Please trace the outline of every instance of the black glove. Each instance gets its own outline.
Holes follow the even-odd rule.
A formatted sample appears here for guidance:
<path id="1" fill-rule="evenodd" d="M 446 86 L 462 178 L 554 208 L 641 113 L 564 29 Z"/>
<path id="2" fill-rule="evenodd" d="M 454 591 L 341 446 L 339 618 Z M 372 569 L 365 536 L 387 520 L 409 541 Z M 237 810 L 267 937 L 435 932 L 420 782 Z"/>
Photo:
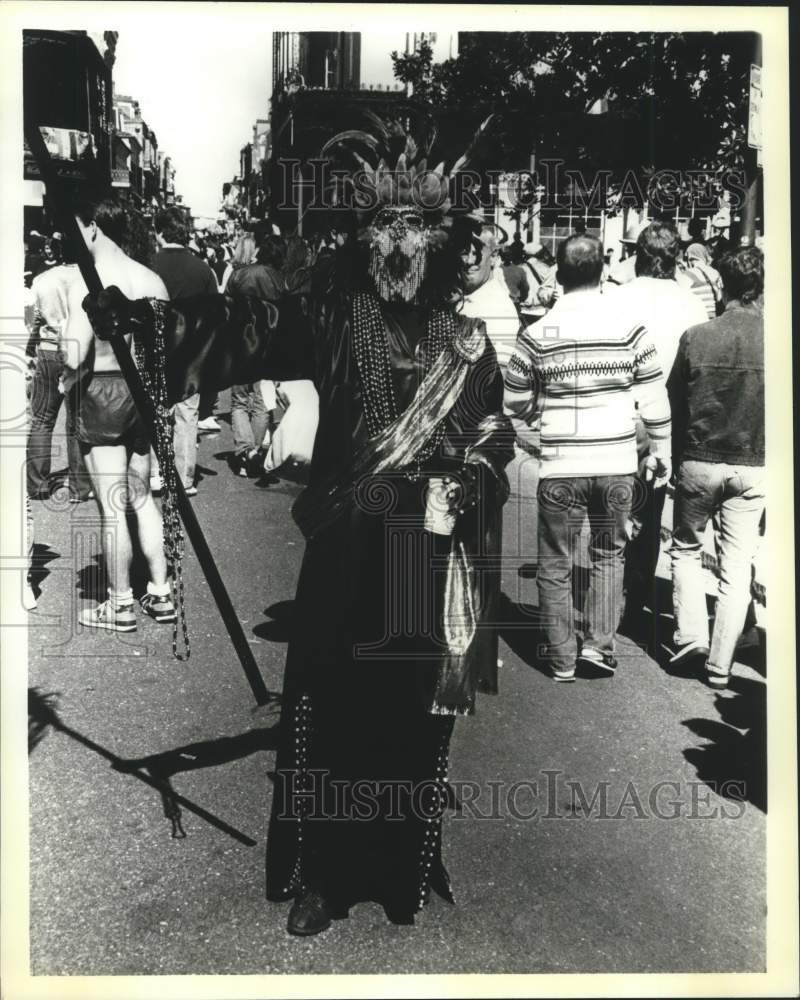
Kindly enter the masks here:
<path id="1" fill-rule="evenodd" d="M 453 506 L 460 515 L 475 507 L 479 501 L 481 490 L 481 469 L 473 464 L 464 464 L 457 474 L 449 477 L 451 481 L 454 493 L 453 498 Z"/>
<path id="2" fill-rule="evenodd" d="M 84 298 L 82 305 L 89 318 L 95 333 L 99 339 L 108 341 L 134 332 L 147 324 L 148 314 L 152 315 L 147 299 L 131 300 L 125 296 L 118 287 L 112 285 L 102 291 L 95 297 L 88 295 Z"/>

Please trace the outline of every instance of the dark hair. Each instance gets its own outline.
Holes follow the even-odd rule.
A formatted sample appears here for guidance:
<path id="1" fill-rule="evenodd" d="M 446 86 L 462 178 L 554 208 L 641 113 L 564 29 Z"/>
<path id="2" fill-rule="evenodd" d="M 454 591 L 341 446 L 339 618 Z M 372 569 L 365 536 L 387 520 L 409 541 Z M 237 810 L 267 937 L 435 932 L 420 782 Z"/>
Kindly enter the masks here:
<path id="1" fill-rule="evenodd" d="M 756 247 L 747 247 L 727 254 L 718 262 L 718 268 L 728 300 L 737 300 L 745 304 L 754 301 L 762 294 L 764 282 L 763 252 Z"/>
<path id="2" fill-rule="evenodd" d="M 173 206 L 158 211 L 156 218 L 156 232 L 160 234 L 167 243 L 173 243 L 185 246 L 189 243 L 189 226 L 185 214 L 178 208 Z"/>
<path id="3" fill-rule="evenodd" d="M 126 233 L 120 245 L 123 250 L 130 258 L 147 267 L 151 267 L 153 257 L 156 251 L 155 239 L 151 222 L 138 210 L 129 208 L 126 214 L 127 222 Z"/>
<path id="4" fill-rule="evenodd" d="M 286 256 L 286 245 L 284 240 L 280 237 L 273 235 L 268 235 L 263 240 L 258 249 L 256 257 L 258 263 L 273 267 L 279 270 L 283 267 Z"/>
<path id="5" fill-rule="evenodd" d="M 672 279 L 675 275 L 676 265 L 680 250 L 680 241 L 676 229 L 670 224 L 662 222 L 654 222 L 645 228 L 637 239 L 637 245 L 635 272 L 637 276 L 646 276 L 662 279 Z"/>
<path id="6" fill-rule="evenodd" d="M 690 237 L 692 237 L 695 242 L 704 236 L 706 227 L 706 219 L 700 216 L 695 216 L 690 219 L 687 227 L 687 231 Z"/>
<path id="7" fill-rule="evenodd" d="M 572 234 L 559 244 L 556 255 L 557 267 L 557 279 L 566 291 L 582 287 L 598 285 L 602 274 L 604 261 L 602 244 L 595 236 L 584 234 Z"/>
<path id="8" fill-rule="evenodd" d="M 93 198 L 84 196 L 77 201 L 75 213 L 85 227 L 94 221 L 103 234 L 115 243 L 119 245 L 126 239 L 128 228 L 128 222 L 125 210 L 118 202 L 109 197 L 99 198 Z"/>

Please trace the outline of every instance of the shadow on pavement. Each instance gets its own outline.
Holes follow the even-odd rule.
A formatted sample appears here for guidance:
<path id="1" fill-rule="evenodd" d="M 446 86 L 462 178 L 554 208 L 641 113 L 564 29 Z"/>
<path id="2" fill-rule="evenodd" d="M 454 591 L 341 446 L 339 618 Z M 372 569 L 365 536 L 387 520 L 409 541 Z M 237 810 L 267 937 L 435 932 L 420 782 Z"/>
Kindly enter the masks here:
<path id="1" fill-rule="evenodd" d="M 34 543 L 30 566 L 29 578 L 31 586 L 37 599 L 41 596 L 42 589 L 41 585 L 50 574 L 50 570 L 46 568 L 47 564 L 61 557 L 60 553 L 53 550 L 46 544 Z"/>
<path id="2" fill-rule="evenodd" d="M 28 749 L 29 755 L 43 739 L 48 727 L 67 736 L 109 761 L 113 769 L 136 778 L 159 792 L 165 817 L 171 821 L 173 839 L 187 837 L 182 825 L 182 807 L 246 846 L 255 846 L 257 842 L 218 817 L 175 792 L 169 780 L 176 773 L 221 764 L 240 759 L 263 750 L 274 750 L 277 746 L 278 724 L 250 730 L 239 735 L 191 744 L 158 754 L 132 759 L 122 758 L 65 724 L 57 713 L 58 693 L 43 693 L 35 688 L 28 688 Z"/>
<path id="3" fill-rule="evenodd" d="M 544 641 L 541 631 L 538 606 L 512 602 L 504 592 L 500 594 L 499 635 L 509 648 L 527 665 L 550 677 L 549 669 L 539 656 L 539 646 Z"/>
<path id="4" fill-rule="evenodd" d="M 105 600 L 107 596 L 107 583 L 103 555 L 95 554 L 92 558 L 92 562 L 77 571 L 77 586 L 80 598 L 100 602 Z"/>
<path id="5" fill-rule="evenodd" d="M 264 614 L 273 620 L 256 625 L 252 631 L 257 637 L 273 642 L 284 643 L 289 641 L 291 633 L 294 610 L 294 600 L 285 600 L 274 604 L 264 610 Z"/>
<path id="6" fill-rule="evenodd" d="M 705 746 L 688 748 L 684 752 L 685 759 L 696 768 L 698 778 L 724 797 L 748 801 L 765 813 L 767 805 L 766 732 L 766 685 L 759 681 L 733 675 L 728 692 L 716 695 L 714 706 L 721 720 L 691 719 L 682 722 L 691 732 L 706 741 Z"/>
<path id="7" fill-rule="evenodd" d="M 105 567 L 104 557 L 100 552 L 92 556 L 92 563 L 77 571 L 77 581 L 76 585 L 81 599 L 91 600 L 98 603 L 105 601 L 108 596 L 108 582 Z M 146 592 L 149 575 L 147 564 L 138 544 L 138 536 L 135 531 L 131 531 L 131 538 L 134 554 L 130 569 L 130 582 L 134 595 L 140 595 Z"/>
<path id="8" fill-rule="evenodd" d="M 669 663 L 674 651 L 673 637 L 675 625 L 673 616 L 672 585 L 670 580 L 657 577 L 656 582 L 655 610 L 646 608 L 636 617 L 625 616 L 617 632 L 637 643 L 666 673 L 675 676 L 693 676 L 690 664 L 685 668 L 675 668 Z M 756 622 L 755 608 L 751 600 L 744 625 L 743 632 L 736 649 L 735 662 L 749 666 L 760 674 L 766 677 L 766 633 Z M 713 623 L 716 599 L 710 595 L 706 595 L 709 624 L 709 635 L 713 634 Z"/>

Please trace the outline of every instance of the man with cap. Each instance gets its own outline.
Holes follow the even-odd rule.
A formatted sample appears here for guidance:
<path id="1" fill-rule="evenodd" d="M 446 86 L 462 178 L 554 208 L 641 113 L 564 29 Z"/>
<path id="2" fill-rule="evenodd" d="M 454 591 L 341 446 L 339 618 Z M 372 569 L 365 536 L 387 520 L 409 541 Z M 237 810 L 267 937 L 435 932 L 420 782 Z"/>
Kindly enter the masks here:
<path id="1" fill-rule="evenodd" d="M 711 263 L 716 267 L 721 258 L 733 249 L 733 245 L 724 233 L 730 226 L 730 210 L 724 207 L 712 218 L 711 223 L 713 234 L 706 245 L 711 255 Z"/>
<path id="2" fill-rule="evenodd" d="M 497 226 L 471 214 L 458 222 L 459 228 L 472 226 L 478 231 L 463 242 L 462 261 L 464 269 L 464 299 L 458 311 L 466 317 L 481 319 L 485 322 L 488 336 L 495 350 L 502 373 L 514 349 L 520 325 L 518 312 L 507 284 L 499 280 L 494 271 L 494 262 L 498 252 Z"/>
<path id="3" fill-rule="evenodd" d="M 699 299 L 678 282 L 676 269 L 680 250 L 679 234 L 670 223 L 652 222 L 641 229 L 637 242 L 637 252 L 633 258 L 636 277 L 619 288 L 608 287 L 606 294 L 619 310 L 634 313 L 647 329 L 657 352 L 661 372 L 671 372 L 681 335 L 689 328 L 706 321 L 705 310 Z M 666 481 L 660 487 L 649 483 L 643 502 L 631 517 L 639 532 L 628 544 L 625 561 L 625 629 L 637 631 L 643 606 L 648 605 L 655 616 L 655 578 L 660 546 L 660 525 L 666 494 Z M 650 453 L 650 439 L 640 419 L 637 425 L 637 445 L 639 464 L 642 471 Z"/>
<path id="4" fill-rule="evenodd" d="M 608 281 L 617 285 L 622 285 L 633 280 L 636 276 L 635 266 L 636 262 L 636 247 L 639 234 L 646 228 L 647 222 L 630 224 L 626 229 L 620 241 L 622 248 L 622 254 L 620 260 L 614 265 L 609 268 Z"/>

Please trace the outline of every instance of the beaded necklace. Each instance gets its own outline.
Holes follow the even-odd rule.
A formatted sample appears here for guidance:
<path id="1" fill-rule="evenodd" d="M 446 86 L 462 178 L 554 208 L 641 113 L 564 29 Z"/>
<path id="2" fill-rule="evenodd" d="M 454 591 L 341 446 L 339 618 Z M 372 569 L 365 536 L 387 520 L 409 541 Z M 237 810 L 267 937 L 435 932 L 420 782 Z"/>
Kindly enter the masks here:
<path id="1" fill-rule="evenodd" d="M 362 387 L 363 408 L 369 436 L 374 437 L 399 416 L 394 387 L 385 325 L 378 298 L 370 293 L 358 292 L 353 295 L 353 346 Z M 455 319 L 451 312 L 443 309 L 435 309 L 430 312 L 423 342 L 423 365 L 426 373 L 448 344 L 452 343 L 455 333 Z M 438 449 L 445 434 L 444 420 L 440 422 L 416 456 L 417 478 L 422 463 Z"/>
<path id="2" fill-rule="evenodd" d="M 174 458 L 173 431 L 167 392 L 166 363 L 166 347 L 164 333 L 166 303 L 155 299 L 150 301 L 155 315 L 154 336 L 151 359 L 140 340 L 133 338 L 135 359 L 143 384 L 153 404 L 155 437 L 153 444 L 160 468 L 163 483 L 162 494 L 162 514 L 164 550 L 176 597 L 185 654 L 178 653 L 178 618 L 173 625 L 173 655 L 180 660 L 188 660 L 191 652 L 185 610 L 185 598 L 182 565 L 184 546 L 183 530 L 177 503 L 177 481 Z"/>

